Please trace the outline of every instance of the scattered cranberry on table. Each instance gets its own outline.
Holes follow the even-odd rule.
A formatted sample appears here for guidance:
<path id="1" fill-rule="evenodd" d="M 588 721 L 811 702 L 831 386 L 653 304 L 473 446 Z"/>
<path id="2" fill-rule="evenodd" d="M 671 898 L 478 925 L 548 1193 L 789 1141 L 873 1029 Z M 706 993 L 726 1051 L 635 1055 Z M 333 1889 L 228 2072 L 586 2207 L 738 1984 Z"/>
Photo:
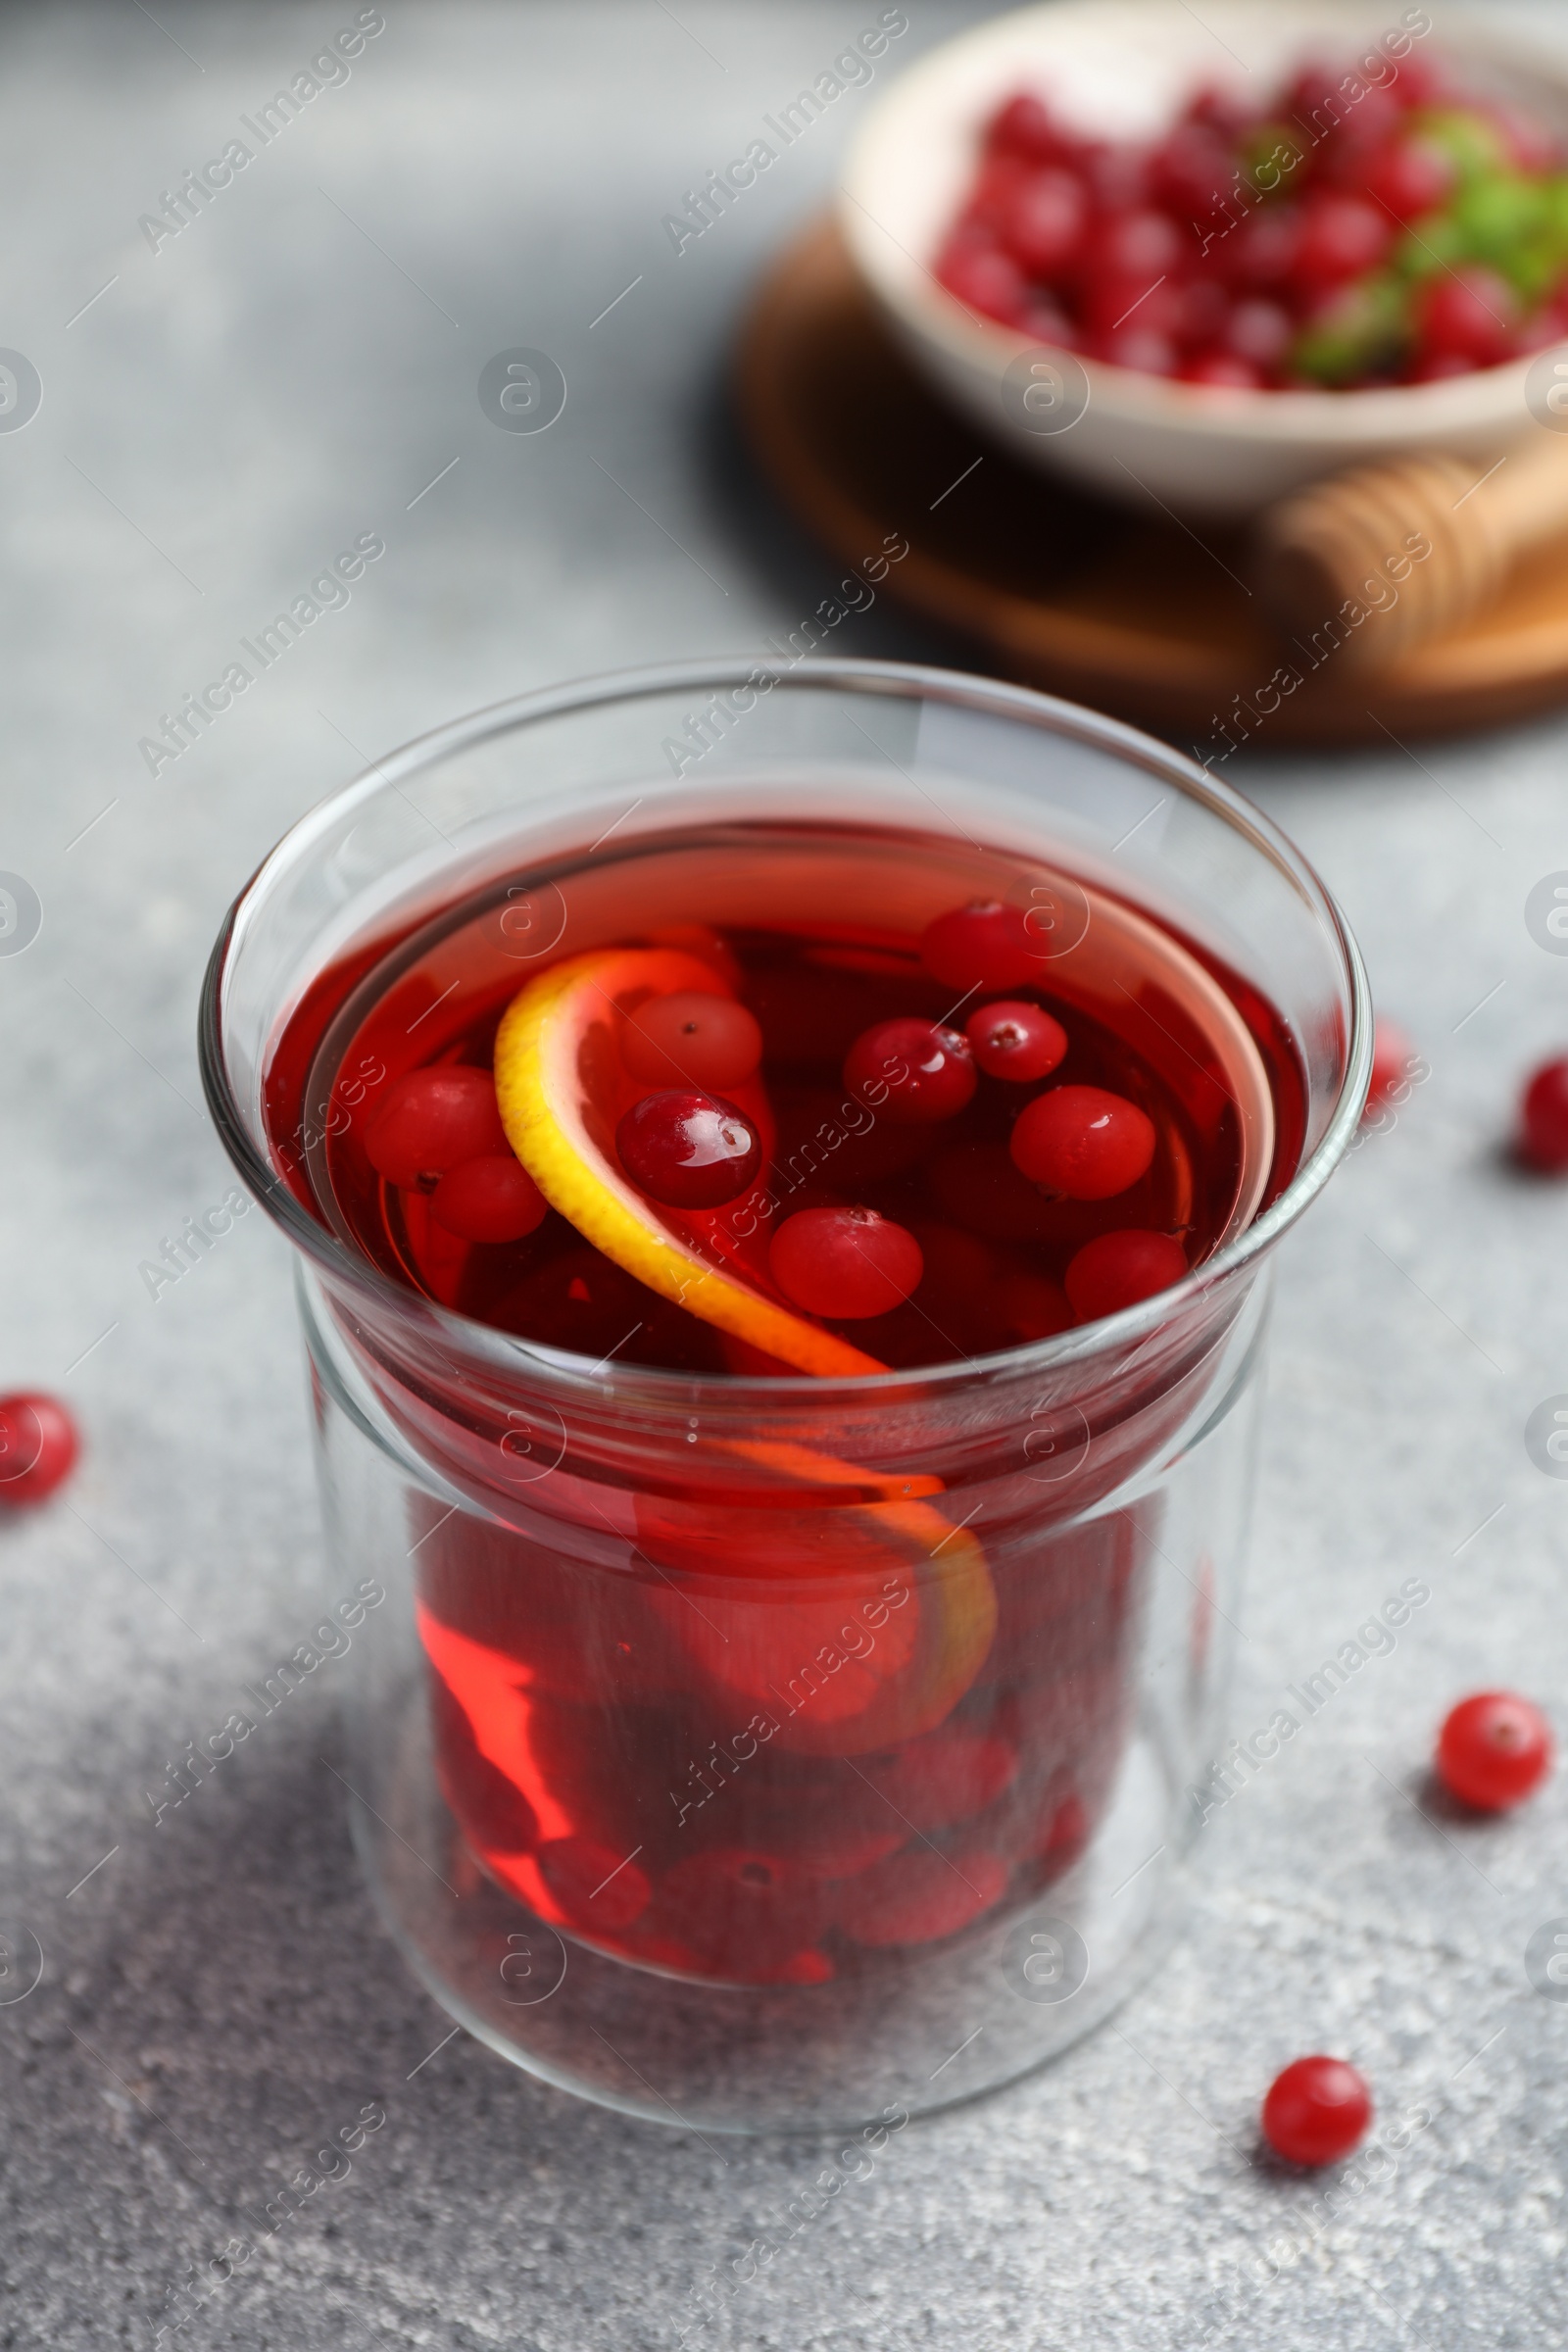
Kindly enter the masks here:
<path id="1" fill-rule="evenodd" d="M 752 1183 L 761 1164 L 760 1138 L 741 1111 L 721 1097 L 688 1089 L 666 1089 L 647 1096 L 624 1114 L 616 1128 L 615 1147 L 622 1165 L 634 1184 L 658 1202 L 687 1208 L 711 1208 L 734 1200 Z"/>
<path id="2" fill-rule="evenodd" d="M 1539 1066 L 1528 1081 L 1521 1102 L 1521 1124 L 1517 1147 L 1519 1157 L 1534 1170 L 1552 1175 L 1568 1172 L 1568 1057 L 1556 1057 Z"/>
<path id="3" fill-rule="evenodd" d="M 1277 2154 L 1296 2165 L 1315 2167 L 1333 2163 L 1349 2154 L 1360 2141 L 1372 2117 L 1372 2103 L 1368 2087 L 1361 2075 L 1345 2061 L 1319 2053 L 1293 2061 L 1274 2081 L 1263 2103 L 1261 2125 L 1264 2137 Z"/>
<path id="4" fill-rule="evenodd" d="M 793 1303 L 811 1313 L 833 1319 L 858 1319 L 889 1312 L 909 1297 L 922 1279 L 923 1257 L 918 1241 L 906 1228 L 866 1207 L 805 1208 L 781 1223 L 770 1244 L 769 1264 L 775 1280 Z"/>
<path id="5" fill-rule="evenodd" d="M 1507 1692 L 1492 1691 L 1473 1694 L 1458 1703 L 1447 1715 L 1441 1730 L 1436 1756 L 1437 1775 L 1451 1794 L 1478 1811 L 1499 1812 L 1518 1804 L 1538 1788 L 1550 1768 L 1554 1744 L 1548 1721 L 1529 1700 Z"/>
<path id="6" fill-rule="evenodd" d="M 1568 338 L 1568 172 L 1561 149 L 1538 122 L 1463 90 L 1449 73 L 1412 55 L 1348 104 L 1345 71 L 1312 66 L 1260 104 L 1204 92 L 1161 137 L 1141 145 L 1107 143 L 1076 129 L 1030 92 L 1011 97 L 986 124 L 971 189 L 933 265 L 936 278 L 960 301 L 1040 342 L 1146 372 L 1233 389 L 1349 389 L 1471 372 Z M 1017 985 L 999 971 L 982 984 Z"/>
<path id="7" fill-rule="evenodd" d="M 74 1464 L 80 1446 L 74 1423 L 64 1406 L 46 1394 L 22 1392 L 0 1397 L 0 1509 L 41 1502 L 63 1483 Z"/>

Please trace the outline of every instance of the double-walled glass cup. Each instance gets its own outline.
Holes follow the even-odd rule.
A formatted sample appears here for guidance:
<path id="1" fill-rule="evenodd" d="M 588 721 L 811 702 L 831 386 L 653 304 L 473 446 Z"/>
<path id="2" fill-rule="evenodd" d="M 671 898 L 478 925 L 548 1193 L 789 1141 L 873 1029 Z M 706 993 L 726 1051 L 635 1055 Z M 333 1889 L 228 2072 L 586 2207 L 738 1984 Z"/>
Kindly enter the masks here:
<path id="1" fill-rule="evenodd" d="M 351 1649 L 344 1772 L 360 1854 L 389 1930 L 427 1987 L 469 2032 L 548 2082 L 644 2117 L 732 2132 L 864 2123 L 973 2096 L 1056 2054 L 1106 2015 L 1156 1957 L 1175 1921 L 1197 1813 L 1187 1792 L 1216 1739 L 1245 1545 L 1270 1253 L 1330 1174 L 1355 1129 L 1370 1067 L 1370 1010 L 1355 946 L 1310 867 L 1255 808 L 1165 747 L 1102 717 L 1011 686 L 898 664 L 710 665 L 593 680 L 479 712 L 390 757 L 295 826 L 238 898 L 213 956 L 203 1012 L 204 1074 L 214 1116 L 239 1170 L 295 1245 L 333 1582 L 379 1594 Z M 449 919 L 519 987 L 563 954 L 622 941 L 640 876 L 659 923 L 745 924 L 762 903 L 817 919 L 871 913 L 904 933 L 974 896 L 1007 896 L 1027 910 L 1055 990 L 1121 990 L 1131 1022 L 1240 1137 L 1236 1198 L 1216 1250 L 1176 1286 L 1110 1317 L 1003 1353 L 857 1378 L 697 1374 L 570 1354 L 469 1320 L 376 1268 L 333 1210 L 324 1139 L 364 1112 L 376 1073 L 341 1064 L 356 1007 Z"/>

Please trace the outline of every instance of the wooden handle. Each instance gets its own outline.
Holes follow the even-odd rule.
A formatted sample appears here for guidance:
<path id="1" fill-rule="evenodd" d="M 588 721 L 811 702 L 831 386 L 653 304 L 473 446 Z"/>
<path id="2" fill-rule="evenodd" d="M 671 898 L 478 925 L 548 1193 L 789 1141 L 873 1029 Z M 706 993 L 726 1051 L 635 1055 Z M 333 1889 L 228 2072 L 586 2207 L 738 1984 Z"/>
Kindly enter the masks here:
<path id="1" fill-rule="evenodd" d="M 1308 635 L 1334 617 L 1345 630 L 1336 659 L 1362 667 L 1383 666 L 1427 639 L 1458 626 L 1495 598 L 1518 558 L 1568 527 L 1568 437 L 1536 429 L 1494 464 L 1435 452 L 1359 466 L 1293 494 L 1266 513 L 1259 530 L 1256 574 L 1259 588 L 1279 620 L 1294 635 Z"/>

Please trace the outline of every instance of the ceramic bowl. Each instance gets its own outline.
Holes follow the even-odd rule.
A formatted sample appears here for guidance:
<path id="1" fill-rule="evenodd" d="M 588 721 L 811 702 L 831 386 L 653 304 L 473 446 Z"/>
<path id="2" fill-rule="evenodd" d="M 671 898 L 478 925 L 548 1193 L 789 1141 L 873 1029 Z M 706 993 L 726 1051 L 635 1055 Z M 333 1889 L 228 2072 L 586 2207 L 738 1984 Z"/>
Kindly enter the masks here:
<path id="1" fill-rule="evenodd" d="M 838 217 L 858 268 L 898 339 L 926 376 L 1023 461 L 1068 474 L 1099 493 L 1195 515 L 1243 516 L 1304 482 L 1377 457 L 1426 446 L 1476 459 L 1480 469 L 1533 428 L 1525 395 L 1528 359 L 1430 384 L 1344 392 L 1213 390 L 1047 351 L 1018 331 L 977 317 L 934 280 L 929 267 L 969 187 L 984 123 L 1010 93 L 1032 88 L 1071 122 L 1098 136 L 1142 140 L 1160 131 L 1200 86 L 1255 95 L 1278 86 L 1302 62 L 1356 60 L 1391 37 L 1442 52 L 1475 93 L 1525 105 L 1568 136 L 1568 58 L 1533 49 L 1473 16 L 1438 16 L 1390 0 L 1369 8 L 1348 0 L 1204 0 L 1200 14 L 1178 0 L 1061 0 L 1004 15 L 930 52 L 886 90 L 864 122 L 842 173 Z"/>

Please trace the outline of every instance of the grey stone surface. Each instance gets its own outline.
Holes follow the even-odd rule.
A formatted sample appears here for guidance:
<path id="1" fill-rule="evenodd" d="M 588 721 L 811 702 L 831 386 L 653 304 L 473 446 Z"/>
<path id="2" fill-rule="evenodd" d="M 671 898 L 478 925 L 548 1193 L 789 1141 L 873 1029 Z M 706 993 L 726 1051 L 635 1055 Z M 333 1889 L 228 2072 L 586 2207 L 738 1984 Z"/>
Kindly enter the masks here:
<path id="1" fill-rule="evenodd" d="M 831 576 L 748 481 L 722 416 L 725 341 L 754 270 L 827 188 L 854 96 L 700 245 L 675 258 L 659 219 L 875 8 L 387 3 L 385 32 L 182 233 L 151 252 L 137 218 L 356 13 L 343 8 L 40 8 L 0 18 L 0 208 L 11 229 L 0 333 L 43 377 L 41 413 L 0 443 L 6 629 L 0 860 L 40 894 L 42 935 L 1 966 L 0 1382 L 60 1389 L 87 1431 L 81 1475 L 54 1507 L 0 1531 L 0 1811 L 10 1976 L 0 1979 L 0 2342 L 21 2347 L 151 2343 L 169 2292 L 334 2130 L 378 2100 L 388 2121 L 331 2184 L 172 2340 L 220 2346 L 657 2347 L 675 2343 L 693 2284 L 731 2264 L 825 2159 L 808 2143 L 703 2145 L 551 2093 L 458 2034 L 420 1993 L 381 1936 L 356 1878 L 335 1783 L 330 1690 L 301 1690 L 222 1775 L 154 1828 L 143 1792 L 334 1592 L 318 1544 L 285 1249 L 257 1213 L 154 1303 L 137 1264 L 230 1181 L 198 1103 L 192 1038 L 200 969 L 225 902 L 287 821 L 373 754 L 461 710 L 570 674 L 699 650 L 748 649 L 811 607 Z M 1432 1603 L 1212 1825 L 1192 1933 L 1109 2031 L 1028 2083 L 909 2131 L 699 2339 L 717 2345 L 920 2347 L 1551 2346 L 1562 2342 L 1567 2008 L 1530 1990 L 1522 1953 L 1538 1924 L 1567 1910 L 1561 1780 L 1520 1818 L 1484 1830 L 1443 1816 L 1421 1780 L 1435 1718 L 1461 1689 L 1500 1681 L 1559 1701 L 1568 1652 L 1561 1593 L 1568 1487 L 1536 1470 L 1522 1437 L 1531 1408 L 1568 1386 L 1568 1194 L 1513 1176 L 1498 1154 L 1519 1072 L 1568 1036 L 1568 968 L 1526 932 L 1531 885 L 1568 862 L 1565 720 L 1481 740 L 1267 764 L 1241 776 L 1321 865 L 1364 941 L 1380 1001 L 1414 1033 L 1433 1070 L 1392 1131 L 1358 1152 L 1284 1256 L 1262 1487 L 1233 1721 L 1245 1731 L 1408 1575 L 1428 1580 Z M 1316 2045 L 1354 2052 L 1387 2113 L 1431 2117 L 1359 2192 L 1283 2177 L 1254 2156 L 1255 2101 L 1279 2062 Z M 149 776 L 136 744 L 356 532 L 382 532 L 386 558 L 179 760 Z M 475 397 L 484 361 L 519 344 L 551 353 L 571 394 L 548 435 L 497 432 Z M 944 654 L 880 609 L 856 621 L 856 652 Z M 979 10 L 916 4 L 899 62 Z"/>

